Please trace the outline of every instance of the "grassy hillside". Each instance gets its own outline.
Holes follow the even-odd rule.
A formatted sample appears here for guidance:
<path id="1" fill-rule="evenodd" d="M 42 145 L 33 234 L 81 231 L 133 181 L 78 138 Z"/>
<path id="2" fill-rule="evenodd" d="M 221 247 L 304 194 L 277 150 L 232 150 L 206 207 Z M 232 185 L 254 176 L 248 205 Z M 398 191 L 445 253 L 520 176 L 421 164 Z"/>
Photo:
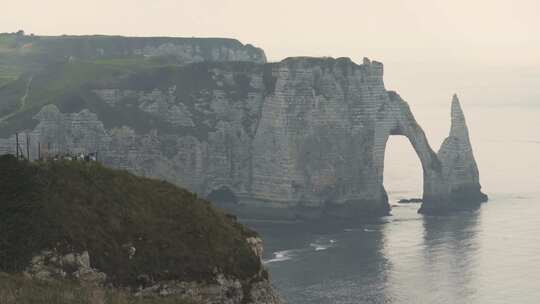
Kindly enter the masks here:
<path id="1" fill-rule="evenodd" d="M 31 163 L 18 161 L 11 156 L 1 156 L 0 161 L 0 256 L 0 272 L 17 273 L 23 270 L 33 255 L 44 249 L 55 248 L 62 252 L 88 250 L 92 266 L 107 274 L 109 280 L 116 286 L 137 286 L 137 275 L 145 274 L 156 280 L 186 280 L 211 281 L 216 269 L 226 274 L 243 279 L 251 278 L 261 270 L 262 265 L 244 240 L 256 234 L 235 221 L 232 217 L 214 209 L 209 202 L 200 199 L 194 194 L 166 182 L 138 177 L 126 172 L 106 168 L 96 163 L 66 162 Z M 126 253 L 126 243 L 136 247 L 136 255 L 131 260 Z"/>
<path id="2" fill-rule="evenodd" d="M 124 58 L 122 59 L 103 59 L 91 61 L 78 61 L 51 65 L 39 72 L 23 75 L 18 79 L 0 88 L 0 138 L 9 136 L 18 131 L 34 128 L 39 121 L 32 119 L 46 104 L 55 104 L 63 112 L 76 112 L 86 109 L 96 113 L 107 129 L 128 125 L 139 133 L 145 133 L 153 129 L 172 134 L 188 134 L 198 137 L 206 135 L 210 127 L 204 121 L 214 121 L 210 109 L 195 104 L 209 101 L 211 97 L 209 89 L 221 89 L 234 100 L 246 100 L 249 92 L 257 91 L 250 84 L 249 75 L 261 74 L 264 66 L 247 62 L 225 63 L 197 63 L 186 66 L 172 66 L 160 61 L 140 61 L 136 59 Z M 154 115 L 143 111 L 138 107 L 137 100 L 124 99 L 115 107 L 108 105 L 95 94 L 92 90 L 103 88 L 114 88 L 150 92 L 155 89 L 160 89 L 166 92 L 171 86 L 176 88 L 175 97 L 177 102 L 181 101 L 194 116 L 195 127 L 191 128 L 175 126 Z M 220 69 L 234 74 L 234 83 L 218 87 L 212 71 Z"/>
<path id="3" fill-rule="evenodd" d="M 17 33 L 0 33 L 0 87 L 18 78 L 22 75 L 37 72 L 47 65 L 67 62 L 71 57 L 80 60 L 124 60 L 141 62 L 150 61 L 166 62 L 170 64 L 176 64 L 181 63 L 183 59 L 175 56 L 167 58 L 146 58 L 139 51 L 148 48 L 157 48 L 165 44 L 172 45 L 183 45 L 198 50 L 199 54 L 206 58 L 211 58 L 216 48 L 226 47 L 233 49 L 243 49 L 264 58 L 264 52 L 250 45 L 244 45 L 237 40 L 225 38 L 188 38 L 166 37 L 131 37 L 98 35 L 84 36 L 73 36 L 69 35 L 55 36 L 47 36 L 25 35 L 23 31 Z"/>
<path id="4" fill-rule="evenodd" d="M 180 299 L 173 296 L 169 297 L 135 297 L 125 292 L 114 289 L 107 289 L 83 287 L 74 282 L 68 281 L 46 282 L 48 281 L 38 281 L 26 278 L 21 275 L 11 275 L 4 273 L 0 273 L 0 303 L 5 304 L 197 304 L 197 303 Z"/>
<path id="5" fill-rule="evenodd" d="M 0 88 L 0 137 L 10 134 L 17 130 L 34 127 L 37 122 L 31 118 L 46 104 L 57 104 L 61 109 L 70 110 L 79 110 L 83 108 L 97 109 L 101 102 L 96 95 L 91 92 L 91 88 L 118 78 L 122 78 L 146 69 L 158 67 L 162 64 L 145 61 L 124 59 L 120 60 L 78 61 L 70 63 L 60 63 L 48 66 L 31 74 L 27 73 L 20 76 Z"/>
<path id="6" fill-rule="evenodd" d="M 146 133 L 151 130 L 158 130 L 163 133 L 189 135 L 199 138 L 207 136 L 208 131 L 214 128 L 207 121 L 215 121 L 208 103 L 213 89 L 219 89 L 239 101 L 247 99 L 247 94 L 252 91 L 249 75 L 262 73 L 261 69 L 268 69 L 260 64 L 252 62 L 211 62 L 217 52 L 226 47 L 264 56 L 263 52 L 250 45 L 243 45 L 235 39 L 207 38 L 130 37 L 110 36 L 58 36 L 54 37 L 25 35 L 21 33 L 0 33 L 0 138 L 5 138 L 23 130 L 33 129 L 39 123 L 32 118 L 47 104 L 54 104 L 63 112 L 77 112 L 85 108 L 96 114 L 108 129 L 127 125 L 138 133 Z M 173 103 L 177 105 L 181 102 L 194 117 L 195 127 L 173 125 L 158 115 L 143 111 L 133 96 L 123 98 L 118 106 L 109 106 L 95 93 L 93 89 L 123 89 L 149 93 L 156 89 L 166 92 L 171 88 L 177 88 Z M 140 50 L 158 48 L 164 45 L 171 47 L 178 44 L 187 49 L 197 50 L 197 58 L 203 62 L 194 63 L 180 55 L 146 55 L 141 55 Z M 233 84 L 222 75 L 218 81 L 214 72 L 222 70 L 226 75 L 233 73 Z M 265 78 L 271 78 L 271 74 L 265 73 Z"/>

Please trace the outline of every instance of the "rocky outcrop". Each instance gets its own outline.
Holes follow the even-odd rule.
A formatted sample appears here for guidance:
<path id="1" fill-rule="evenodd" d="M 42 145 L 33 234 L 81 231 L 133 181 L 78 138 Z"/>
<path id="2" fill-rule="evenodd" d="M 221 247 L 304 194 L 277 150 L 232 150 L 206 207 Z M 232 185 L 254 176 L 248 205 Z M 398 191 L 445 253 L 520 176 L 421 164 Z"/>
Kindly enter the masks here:
<path id="1" fill-rule="evenodd" d="M 216 273 L 213 282 L 179 281 L 168 281 L 152 282 L 140 280 L 144 284 L 150 284 L 150 286 L 141 285 L 138 290 L 133 291 L 134 296 L 150 297 L 159 296 L 164 297 L 173 296 L 177 299 L 183 299 L 200 303 L 209 303 L 238 304 L 242 303 L 265 304 L 278 304 L 283 302 L 280 297 L 267 279 L 254 278 L 252 282 L 248 283 L 235 278 L 227 277 L 221 273 Z M 28 277 L 38 280 L 52 281 L 69 279 L 79 282 L 83 287 L 96 289 L 106 287 L 107 278 L 106 274 L 91 267 L 89 252 L 61 254 L 55 250 L 44 250 L 39 254 L 33 257 L 30 264 L 23 273 Z M 262 255 L 262 241 L 255 237 L 250 239 L 256 240 Z M 106 293 L 95 293 L 102 296 Z M 145 275 L 140 278 L 150 278 Z"/>
<path id="2" fill-rule="evenodd" d="M 242 303 L 265 304 L 277 304 L 282 303 L 282 299 L 275 290 L 270 283 L 267 276 L 266 270 L 262 269 L 261 273 L 257 274 L 251 281 L 241 280 L 227 276 L 218 272 L 214 273 L 214 278 L 211 283 L 207 282 L 166 281 L 156 282 L 146 282 L 146 286 L 141 286 L 135 295 L 140 296 L 173 296 L 182 298 L 199 303 L 214 303 L 233 304 Z M 255 255 L 259 258 L 262 264 L 263 250 L 263 240 L 259 237 L 248 237 L 246 241 Z"/>
<path id="3" fill-rule="evenodd" d="M 424 194 L 421 212 L 434 213 L 476 204 L 487 198 L 480 190 L 479 178 L 464 117 L 456 96 L 452 104 L 452 131 L 437 154 L 431 148 L 423 131 L 416 121 L 408 105 L 397 93 L 386 90 L 383 80 L 383 64 L 365 59 L 362 65 L 345 58 L 314 58 L 298 57 L 271 64 L 235 63 L 202 63 L 160 72 L 159 82 L 155 80 L 155 74 L 136 75 L 136 80 L 124 79 L 114 86 L 90 88 L 101 105 L 92 111 L 86 110 L 76 113 L 64 113 L 54 105 L 47 106 L 35 117 L 39 122 L 30 134 L 32 143 L 50 142 L 55 151 L 99 151 L 101 161 L 114 167 L 127 169 L 141 175 L 166 179 L 219 202 L 242 216 L 291 218 L 380 216 L 390 212 L 386 192 L 383 187 L 384 157 L 387 140 L 392 135 L 407 136 L 420 159 L 424 176 Z M 14 137 L 0 142 L 8 150 Z"/>
<path id="4" fill-rule="evenodd" d="M 254 282 L 248 286 L 243 286 L 239 280 L 235 279 L 227 278 L 221 274 L 217 274 L 214 283 L 170 281 L 160 282 L 146 288 L 140 290 L 134 295 L 146 297 L 158 295 L 166 297 L 170 296 L 191 301 L 198 303 L 211 304 L 215 303 L 230 304 L 250 303 L 255 304 L 281 304 L 282 300 L 267 280 Z"/>
<path id="5" fill-rule="evenodd" d="M 74 279 L 78 281 L 83 285 L 102 286 L 106 281 L 106 275 L 90 266 L 90 257 L 88 251 L 84 251 L 80 253 L 74 253 L 62 254 L 54 250 L 44 250 L 39 254 L 34 256 L 31 260 L 30 264 L 23 273 L 28 276 L 40 280 Z"/>
<path id="6" fill-rule="evenodd" d="M 263 257 L 263 242 L 261 238 L 259 237 L 251 237 L 246 240 L 252 250 L 257 257 L 262 261 Z"/>

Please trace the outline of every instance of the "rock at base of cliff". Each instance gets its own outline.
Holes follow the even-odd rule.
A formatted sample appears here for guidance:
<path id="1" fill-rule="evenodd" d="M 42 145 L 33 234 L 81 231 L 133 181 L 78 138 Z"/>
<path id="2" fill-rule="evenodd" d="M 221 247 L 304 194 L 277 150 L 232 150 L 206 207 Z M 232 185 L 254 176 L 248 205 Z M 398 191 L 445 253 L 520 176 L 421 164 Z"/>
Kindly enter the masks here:
<path id="1" fill-rule="evenodd" d="M 421 203 L 423 202 L 423 199 L 419 198 L 412 198 L 410 199 L 400 199 L 398 202 L 398 203 L 403 204 Z"/>
<path id="2" fill-rule="evenodd" d="M 348 201 L 344 203 L 328 203 L 321 207 L 318 206 L 314 207 L 299 205 L 294 206 L 268 207 L 263 204 L 258 205 L 250 204 L 236 204 L 214 203 L 218 208 L 231 213 L 243 219 L 272 220 L 284 220 L 288 221 L 305 220 L 332 219 L 360 219 L 386 216 L 390 214 L 390 207 L 386 198 L 382 200 L 362 200 Z"/>
<path id="3" fill-rule="evenodd" d="M 472 211 L 476 210 L 484 203 L 488 201 L 488 196 L 481 192 L 479 188 L 463 188 L 465 189 L 454 190 L 449 197 L 445 197 L 441 198 L 433 197 L 424 198 L 424 202 L 418 212 L 419 213 L 427 215 L 443 215 L 458 211 Z M 428 204 L 424 203 L 428 202 Z"/>

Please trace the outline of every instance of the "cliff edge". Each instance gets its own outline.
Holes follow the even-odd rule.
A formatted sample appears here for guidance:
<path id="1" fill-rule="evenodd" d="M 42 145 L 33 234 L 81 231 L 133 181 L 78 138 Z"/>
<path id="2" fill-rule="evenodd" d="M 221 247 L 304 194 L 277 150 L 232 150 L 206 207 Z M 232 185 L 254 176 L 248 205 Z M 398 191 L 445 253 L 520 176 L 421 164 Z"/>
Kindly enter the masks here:
<path id="1" fill-rule="evenodd" d="M 262 265 L 262 242 L 257 234 L 237 222 L 234 217 L 222 213 L 194 194 L 166 182 L 138 177 L 126 172 L 106 168 L 94 162 L 68 161 L 34 162 L 19 161 L 11 156 L 0 156 L 0 271 L 13 274 L 21 273 L 34 280 L 50 282 L 65 281 L 84 287 L 118 290 L 142 297 L 155 297 L 168 296 L 194 303 L 265 303 L 272 304 L 282 302 L 268 282 L 268 274 Z"/>

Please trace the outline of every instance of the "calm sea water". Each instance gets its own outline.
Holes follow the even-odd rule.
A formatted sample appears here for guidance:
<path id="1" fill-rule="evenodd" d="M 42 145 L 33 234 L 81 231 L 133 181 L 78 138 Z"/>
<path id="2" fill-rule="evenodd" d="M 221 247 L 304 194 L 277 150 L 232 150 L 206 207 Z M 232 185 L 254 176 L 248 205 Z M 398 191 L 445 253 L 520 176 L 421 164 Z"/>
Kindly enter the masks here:
<path id="1" fill-rule="evenodd" d="M 482 206 L 480 210 L 443 217 L 423 216 L 416 213 L 419 205 L 396 205 L 397 199 L 421 196 L 422 175 L 419 161 L 406 139 L 398 137 L 389 140 L 385 164 L 385 184 L 393 206 L 392 215 L 372 222 L 274 223 L 250 222 L 246 223 L 261 232 L 265 242 L 265 262 L 270 271 L 273 283 L 289 303 L 502 303 L 540 303 L 540 107 L 491 107 L 469 106 L 463 103 L 485 192 L 490 196 L 490 201 Z M 415 114 L 436 150 L 449 130 L 449 107 L 412 107 Z"/>

